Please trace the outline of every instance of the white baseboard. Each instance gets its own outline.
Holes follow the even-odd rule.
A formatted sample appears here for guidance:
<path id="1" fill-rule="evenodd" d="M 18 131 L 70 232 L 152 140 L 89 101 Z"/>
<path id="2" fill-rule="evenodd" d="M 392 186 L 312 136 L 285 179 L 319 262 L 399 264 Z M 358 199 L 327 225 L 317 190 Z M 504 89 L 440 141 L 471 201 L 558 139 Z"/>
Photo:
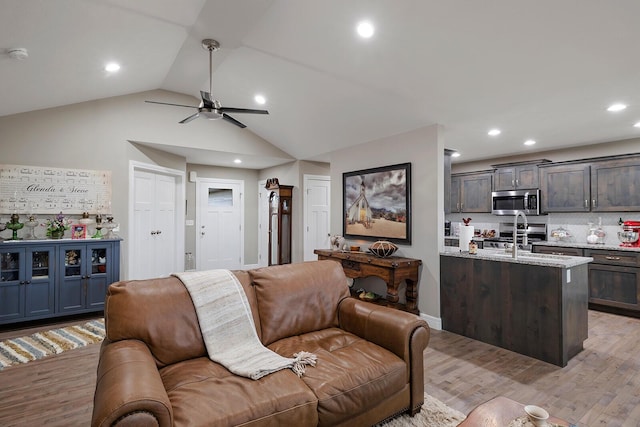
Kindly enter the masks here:
<path id="1" fill-rule="evenodd" d="M 442 330 L 442 322 L 441 318 L 432 316 L 422 313 L 420 313 L 420 317 L 425 320 L 428 324 L 430 328 L 437 330 Z"/>

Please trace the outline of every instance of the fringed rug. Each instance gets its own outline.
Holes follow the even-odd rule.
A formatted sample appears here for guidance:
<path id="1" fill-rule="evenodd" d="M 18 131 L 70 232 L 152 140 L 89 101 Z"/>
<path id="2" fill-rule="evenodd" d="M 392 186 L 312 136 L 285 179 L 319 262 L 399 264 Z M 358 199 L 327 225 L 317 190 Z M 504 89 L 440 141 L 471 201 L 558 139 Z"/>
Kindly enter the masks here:
<path id="1" fill-rule="evenodd" d="M 0 371 L 8 366 L 25 363 L 55 354 L 59 354 L 65 351 L 100 342 L 104 339 L 105 335 L 104 319 L 97 319 L 81 325 L 77 325 L 35 333 L 28 336 L 10 339 L 0 342 Z"/>
<path id="2" fill-rule="evenodd" d="M 410 415 L 405 414 L 377 425 L 376 427 L 455 427 L 467 417 L 464 414 L 454 409 L 449 407 L 445 404 L 437 399 L 425 393 L 424 396 L 424 403 L 420 412 L 412 418 Z"/>

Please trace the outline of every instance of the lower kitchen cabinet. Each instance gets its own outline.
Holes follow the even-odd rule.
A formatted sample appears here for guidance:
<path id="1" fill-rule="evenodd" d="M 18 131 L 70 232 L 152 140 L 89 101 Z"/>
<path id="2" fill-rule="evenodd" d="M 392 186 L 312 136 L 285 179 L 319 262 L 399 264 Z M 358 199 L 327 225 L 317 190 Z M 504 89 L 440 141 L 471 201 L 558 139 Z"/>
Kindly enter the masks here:
<path id="1" fill-rule="evenodd" d="M 640 254 L 635 252 L 598 249 L 585 249 L 585 256 L 593 257 L 594 261 L 589 264 L 589 303 L 592 308 L 601 309 L 612 312 L 640 317 Z"/>
<path id="2" fill-rule="evenodd" d="M 585 256 L 582 249 L 580 248 L 570 247 L 548 246 L 540 245 L 534 245 L 532 248 L 532 252 L 538 253 L 542 253 L 555 255 L 574 256 L 578 256 L 580 257 Z"/>
<path id="3" fill-rule="evenodd" d="M 588 264 L 589 308 L 609 312 L 636 317 L 640 317 L 640 252 L 610 249 L 585 248 L 533 245 L 533 252 L 572 256 L 581 256 L 592 257 L 593 261 Z"/>
<path id="4" fill-rule="evenodd" d="M 119 250 L 120 240 L 105 239 L 92 241 L 88 240 L 13 241 L 0 243 L 0 324 L 12 323 L 103 310 L 107 287 L 112 283 L 119 280 L 120 254 Z"/>

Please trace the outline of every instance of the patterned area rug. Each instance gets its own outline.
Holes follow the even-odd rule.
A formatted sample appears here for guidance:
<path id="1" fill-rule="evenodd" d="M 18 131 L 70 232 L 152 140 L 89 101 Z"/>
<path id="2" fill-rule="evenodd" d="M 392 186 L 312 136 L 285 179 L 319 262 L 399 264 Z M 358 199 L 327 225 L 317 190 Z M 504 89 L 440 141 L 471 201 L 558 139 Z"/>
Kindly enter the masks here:
<path id="1" fill-rule="evenodd" d="M 413 417 L 405 414 L 377 425 L 376 427 L 455 427 L 467 417 L 464 414 L 454 409 L 449 407 L 445 404 L 437 399 L 425 393 L 424 396 L 424 403 L 420 412 Z"/>
<path id="2" fill-rule="evenodd" d="M 59 354 L 65 351 L 100 342 L 104 339 L 105 333 L 104 319 L 97 319 L 81 325 L 77 325 L 40 332 L 27 336 L 18 338 L 10 339 L 0 342 L 0 371 L 8 366 L 25 363 L 55 354 Z"/>

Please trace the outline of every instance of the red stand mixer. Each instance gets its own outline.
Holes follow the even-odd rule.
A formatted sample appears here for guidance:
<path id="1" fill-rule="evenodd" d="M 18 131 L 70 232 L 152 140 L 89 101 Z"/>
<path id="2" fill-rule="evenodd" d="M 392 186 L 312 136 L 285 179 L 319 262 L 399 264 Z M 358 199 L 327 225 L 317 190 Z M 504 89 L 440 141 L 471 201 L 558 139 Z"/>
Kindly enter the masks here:
<path id="1" fill-rule="evenodd" d="M 618 232 L 618 239 L 622 242 L 620 246 L 627 247 L 640 247 L 640 221 L 624 221 L 622 227 L 623 231 Z"/>

